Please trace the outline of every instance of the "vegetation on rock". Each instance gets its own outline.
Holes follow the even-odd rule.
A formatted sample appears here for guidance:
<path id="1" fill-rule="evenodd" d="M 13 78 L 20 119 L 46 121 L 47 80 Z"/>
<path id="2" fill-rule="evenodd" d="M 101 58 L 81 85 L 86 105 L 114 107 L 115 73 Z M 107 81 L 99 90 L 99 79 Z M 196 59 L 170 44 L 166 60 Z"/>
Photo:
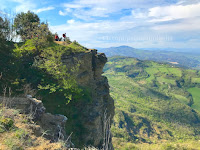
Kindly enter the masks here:
<path id="1" fill-rule="evenodd" d="M 29 84 L 38 91 L 50 91 L 47 93 L 54 93 L 58 92 L 62 93 L 67 98 L 66 103 L 72 100 L 72 96 L 80 95 L 79 94 L 81 91 L 77 84 L 75 77 L 78 67 L 76 66 L 69 68 L 62 64 L 61 57 L 64 55 L 68 55 L 74 53 L 78 53 L 88 50 L 76 42 L 72 42 L 72 43 L 66 46 L 59 45 L 53 42 L 53 37 L 49 29 L 47 24 L 41 23 L 37 15 L 29 11 L 26 13 L 22 13 L 17 15 L 15 19 L 15 23 L 16 31 L 21 37 L 24 41 L 23 43 L 15 44 L 15 48 L 14 50 L 12 42 L 7 42 L 6 39 L 1 41 L 2 47 L 0 48 L 2 55 L 0 55 L 2 63 L 0 64 L 5 64 L 5 66 L 1 66 L 1 71 L 2 75 L 1 84 L 13 89 L 13 93 L 20 94 L 21 89 L 24 85 Z M 40 92 L 40 96 L 42 96 L 42 92 Z"/>

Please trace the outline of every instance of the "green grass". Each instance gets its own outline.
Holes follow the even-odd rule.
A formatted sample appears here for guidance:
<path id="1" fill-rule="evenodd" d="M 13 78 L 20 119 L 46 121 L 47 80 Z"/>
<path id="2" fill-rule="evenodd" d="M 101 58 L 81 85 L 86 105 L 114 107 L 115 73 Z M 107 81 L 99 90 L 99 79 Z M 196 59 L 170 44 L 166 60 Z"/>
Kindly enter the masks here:
<path id="1" fill-rule="evenodd" d="M 192 78 L 192 83 L 200 83 L 200 78 Z"/>
<path id="2" fill-rule="evenodd" d="M 168 68 L 162 67 L 164 68 L 158 68 L 158 69 L 161 73 L 168 74 L 169 72 Z"/>
<path id="3" fill-rule="evenodd" d="M 188 98 L 182 95 L 174 94 L 172 95 L 176 97 L 175 98 L 179 100 L 185 104 L 187 105 L 188 103 Z"/>
<path id="4" fill-rule="evenodd" d="M 174 76 L 181 77 L 182 75 L 182 70 L 178 68 L 168 68 L 168 69 L 170 73 L 176 75 Z"/>
<path id="5" fill-rule="evenodd" d="M 123 67 L 121 66 L 123 65 L 117 65 L 114 67 L 119 68 Z"/>
<path id="6" fill-rule="evenodd" d="M 159 77 L 157 78 L 158 82 L 159 82 L 167 84 L 170 84 L 175 85 L 175 80 L 171 79 L 167 79 L 162 77 Z"/>
<path id="7" fill-rule="evenodd" d="M 124 141 L 118 138 L 113 138 L 114 148 L 117 150 L 199 150 L 200 148 L 199 141 L 195 140 L 192 141 L 192 140 L 181 142 L 183 141 L 176 142 L 172 142 L 166 141 L 162 143 L 153 143 L 151 144 L 147 143 L 143 143 L 137 144 L 129 142 Z"/>
<path id="8" fill-rule="evenodd" d="M 144 70 L 148 71 L 146 72 L 152 75 L 155 74 L 159 72 L 159 69 L 157 68 L 150 67 L 152 68 L 147 68 Z"/>
<path id="9" fill-rule="evenodd" d="M 156 68 L 146 68 L 145 70 L 149 75 L 149 76 L 146 80 L 147 82 L 151 82 L 154 78 L 155 80 L 155 78 L 154 74 L 159 72 L 160 71 Z"/>
<path id="10" fill-rule="evenodd" d="M 70 44 L 65 47 L 67 47 L 71 48 L 72 52 L 76 52 L 74 53 L 80 52 L 84 52 L 89 50 L 78 43 L 78 42 L 75 41 Z"/>
<path id="11" fill-rule="evenodd" d="M 188 91 L 192 94 L 194 102 L 194 105 L 193 103 L 192 108 L 196 109 L 196 110 L 200 111 L 200 88 L 195 87 L 193 88 L 189 88 Z"/>

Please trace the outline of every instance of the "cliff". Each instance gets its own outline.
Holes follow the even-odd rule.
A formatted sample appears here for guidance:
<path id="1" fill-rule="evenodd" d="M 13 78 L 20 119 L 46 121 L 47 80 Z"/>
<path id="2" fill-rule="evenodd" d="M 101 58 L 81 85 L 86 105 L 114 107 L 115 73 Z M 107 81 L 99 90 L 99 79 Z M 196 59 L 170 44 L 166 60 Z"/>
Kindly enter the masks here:
<path id="1" fill-rule="evenodd" d="M 102 76 L 103 70 L 102 72 L 104 66 L 107 61 L 105 54 L 101 53 L 97 53 L 97 50 L 89 50 L 91 51 L 76 54 L 72 55 L 63 55 L 62 61 L 67 67 L 76 66 L 78 65 L 79 67 L 77 75 L 77 81 L 79 85 L 87 89 L 89 88 L 91 99 L 88 103 L 81 99 L 77 102 L 72 103 L 68 106 L 75 107 L 80 111 L 79 115 L 81 115 L 80 120 L 81 124 L 86 131 L 85 134 L 82 135 L 80 140 L 87 145 L 92 145 L 100 148 L 104 147 L 109 146 L 108 149 L 112 149 L 111 139 L 110 128 L 111 121 L 114 115 L 114 100 L 110 97 L 109 92 L 109 88 L 108 81 L 106 77 Z"/>
<path id="2" fill-rule="evenodd" d="M 10 61 L 9 65 L 5 66 L 3 76 L 0 80 L 1 88 L 4 85 L 13 91 L 13 95 L 18 95 L 26 93 L 23 88 L 30 84 L 32 90 L 36 92 L 36 98 L 41 99 L 47 112 L 54 114 L 53 116 L 46 114 L 43 115 L 51 126 L 51 120 L 55 120 L 54 115 L 61 114 L 67 117 L 68 119 L 65 125 L 65 130 L 67 135 L 71 135 L 71 140 L 77 148 L 82 148 L 86 146 L 92 146 L 105 149 L 112 149 L 112 136 L 110 131 L 110 127 L 114 114 L 114 102 L 109 93 L 109 87 L 107 78 L 102 75 L 102 71 L 107 59 L 105 55 L 97 53 L 97 50 L 89 50 L 76 42 L 73 42 L 67 45 L 61 45 L 53 43 L 47 44 L 36 51 L 33 38 L 26 41 L 24 45 L 20 46 L 14 50 L 11 50 L 10 55 L 14 53 L 13 57 Z M 49 127 L 57 130 L 57 126 L 53 126 Z M 10 95 L 9 91 L 5 91 L 5 94 Z M 39 110 L 37 108 L 36 115 Z M 41 126 L 44 123 L 40 122 Z M 1 91 L 5 89 L 2 88 Z M 6 62 L 2 62 L 2 64 Z"/>

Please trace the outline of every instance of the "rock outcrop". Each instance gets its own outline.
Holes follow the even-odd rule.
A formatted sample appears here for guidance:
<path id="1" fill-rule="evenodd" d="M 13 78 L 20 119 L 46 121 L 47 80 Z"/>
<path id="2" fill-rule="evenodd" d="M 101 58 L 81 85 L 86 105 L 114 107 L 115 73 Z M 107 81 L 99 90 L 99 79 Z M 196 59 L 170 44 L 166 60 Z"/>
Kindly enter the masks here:
<path id="1" fill-rule="evenodd" d="M 87 134 L 83 135 L 82 140 L 88 145 L 90 144 L 96 147 L 103 148 L 101 147 L 109 146 L 108 149 L 112 149 L 111 138 L 109 126 L 112 119 L 114 115 L 114 100 L 110 97 L 109 92 L 109 87 L 107 78 L 104 76 L 102 76 L 104 66 L 107 61 L 105 54 L 101 53 L 97 53 L 97 50 L 91 50 L 84 53 L 80 53 L 72 55 L 67 55 L 62 57 L 62 62 L 69 68 L 73 66 L 79 66 L 77 77 L 77 81 L 79 85 L 83 87 L 88 89 L 91 93 L 91 101 L 87 103 L 82 103 L 80 99 L 80 104 L 76 104 L 80 112 L 81 110 L 81 120 L 82 124 L 87 131 Z"/>
<path id="2" fill-rule="evenodd" d="M 63 115 L 54 115 L 45 112 L 46 108 L 43 105 L 42 101 L 35 99 L 37 98 L 32 98 L 29 94 L 27 97 L 28 98 L 18 97 L 14 97 L 10 98 L 6 97 L 0 97 L 0 103 L 8 108 L 12 108 L 17 109 L 22 113 L 27 114 L 31 120 L 39 125 L 39 128 L 35 126 L 32 127 L 33 132 L 38 136 L 43 136 L 49 140 L 53 141 L 51 142 L 56 142 L 60 140 L 65 140 L 69 137 L 67 136 L 66 135 L 65 128 L 65 124 L 67 120 L 67 117 Z M 43 134 L 42 132 L 44 131 L 48 131 L 48 134 L 42 135 Z M 69 143 L 68 144 L 71 142 L 69 141 L 68 140 Z M 69 146 L 71 146 L 74 144 L 70 143 L 73 144 Z"/>
<path id="3" fill-rule="evenodd" d="M 0 97 L 0 102 L 1 102 L 8 107 L 20 109 L 24 113 L 31 114 L 32 120 L 38 124 L 42 128 L 34 128 L 33 131 L 39 136 L 43 136 L 49 139 L 53 142 L 60 140 L 68 140 L 66 134 L 65 129 L 68 130 L 68 135 L 72 134 L 72 140 L 77 140 L 75 147 L 82 147 L 91 145 L 98 148 L 109 150 L 113 150 L 112 143 L 112 136 L 110 131 L 110 127 L 112 119 L 114 115 L 114 100 L 110 97 L 109 92 L 109 88 L 108 81 L 106 77 L 102 76 L 104 66 L 107 61 L 105 54 L 101 53 L 97 53 L 97 50 L 91 50 L 83 52 L 67 55 L 62 55 L 62 63 L 70 69 L 78 66 L 77 72 L 72 74 L 76 77 L 78 85 L 86 92 L 76 100 L 72 100 L 67 106 L 61 97 L 54 100 L 59 102 L 58 107 L 56 106 L 57 102 L 51 103 L 47 98 L 46 103 L 44 100 L 44 107 L 42 102 L 28 95 L 27 98 L 6 98 Z M 53 113 L 55 113 L 51 108 L 55 108 L 57 114 L 60 111 L 57 109 L 61 109 L 60 114 L 66 115 L 69 119 L 62 115 L 53 115 L 49 113 L 45 113 L 45 107 Z M 48 131 L 48 134 L 43 134 L 41 130 Z M 73 147 L 73 143 L 68 142 L 69 147 Z"/>

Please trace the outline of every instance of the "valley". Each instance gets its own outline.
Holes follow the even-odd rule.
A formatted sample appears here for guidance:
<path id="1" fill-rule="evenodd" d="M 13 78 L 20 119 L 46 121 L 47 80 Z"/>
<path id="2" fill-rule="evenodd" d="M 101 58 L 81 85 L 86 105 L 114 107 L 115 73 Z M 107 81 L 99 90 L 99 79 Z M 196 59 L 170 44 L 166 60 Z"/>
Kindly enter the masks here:
<path id="1" fill-rule="evenodd" d="M 111 87 L 111 95 L 114 99 L 115 103 L 115 111 L 114 122 L 112 128 L 112 132 L 114 136 L 113 143 L 116 149 L 126 149 L 128 144 L 128 146 L 136 149 L 147 144 L 148 149 L 157 146 L 161 149 L 168 144 L 169 147 L 178 144 L 176 143 L 185 144 L 188 142 L 193 142 L 198 144 L 199 135 L 200 119 L 199 107 L 200 101 L 200 93 L 198 93 L 200 85 L 199 81 L 200 77 L 199 71 L 195 70 L 189 70 L 177 67 L 173 65 L 151 61 L 142 61 L 135 58 L 121 57 L 111 57 L 104 68 L 104 75 L 108 77 L 109 83 Z"/>

